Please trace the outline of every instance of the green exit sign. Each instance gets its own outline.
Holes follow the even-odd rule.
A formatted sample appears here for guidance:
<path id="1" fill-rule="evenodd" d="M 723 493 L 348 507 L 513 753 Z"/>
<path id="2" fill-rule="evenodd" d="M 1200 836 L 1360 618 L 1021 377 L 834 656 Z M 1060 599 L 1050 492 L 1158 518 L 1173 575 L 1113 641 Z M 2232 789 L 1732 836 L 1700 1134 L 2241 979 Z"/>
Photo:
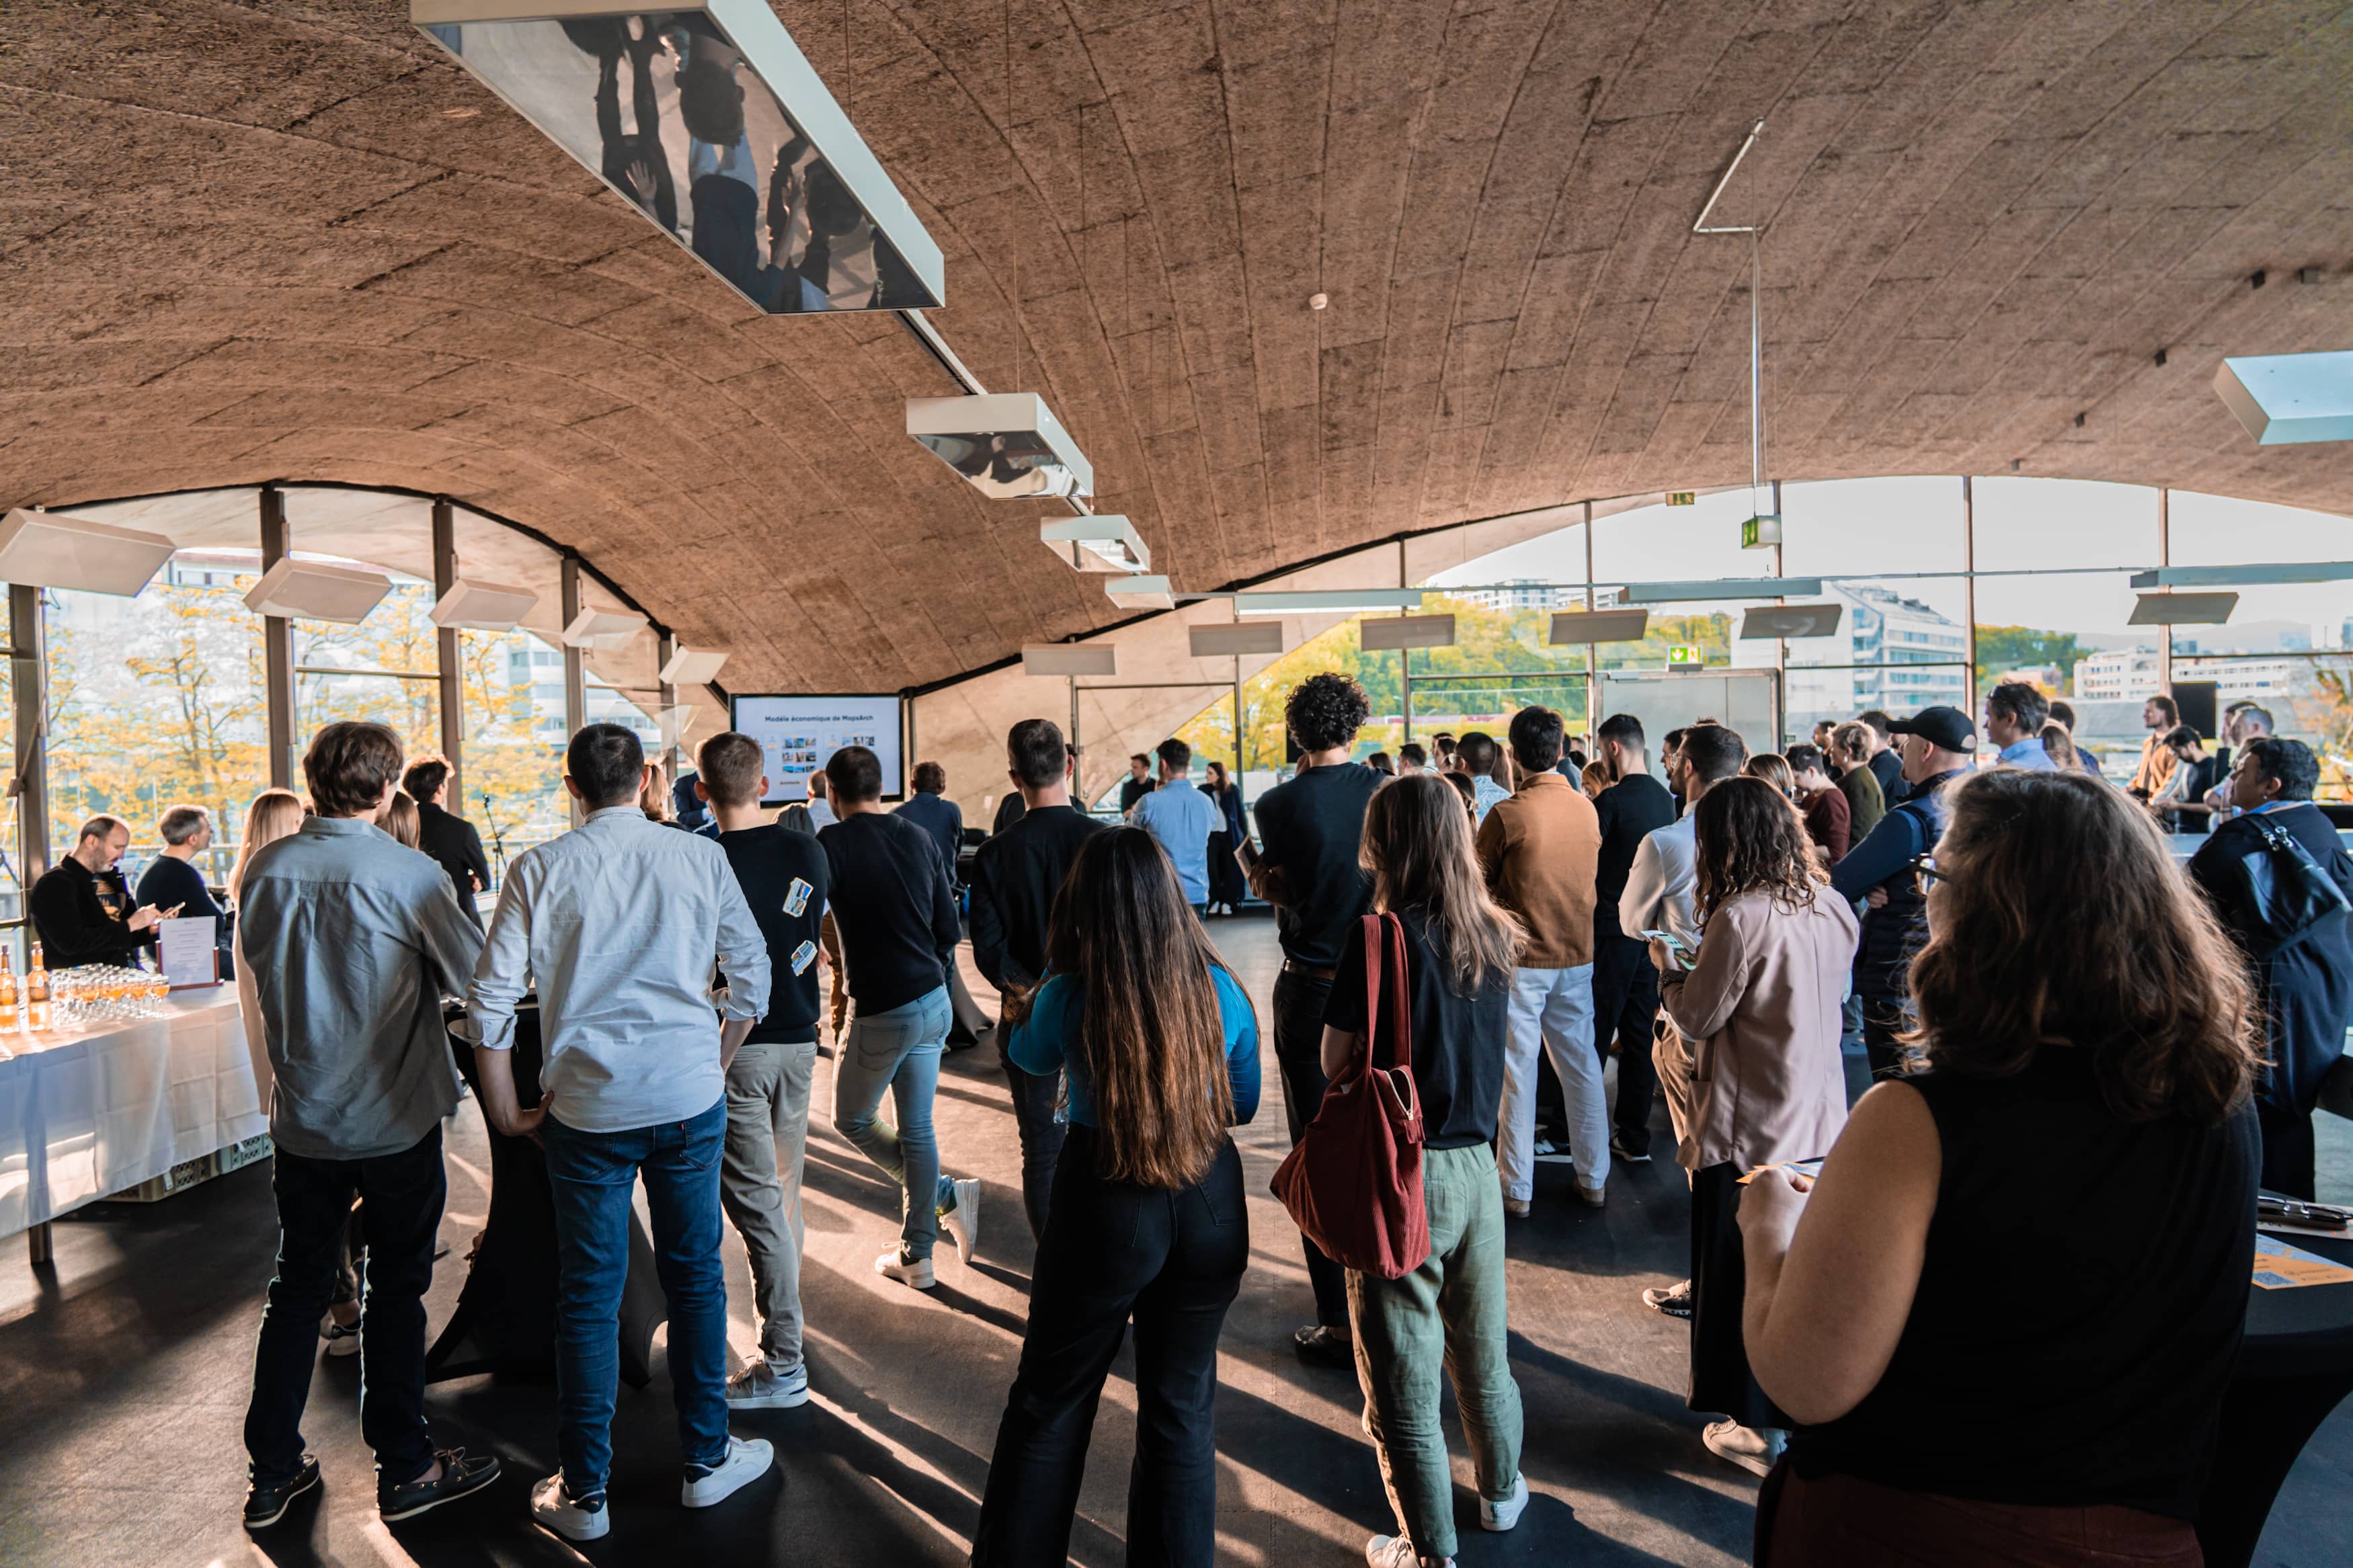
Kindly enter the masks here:
<path id="1" fill-rule="evenodd" d="M 1668 650 L 1668 663 L 1672 666 L 1696 666 L 1704 663 L 1702 648 L 1694 646 L 1672 646 Z"/>
<path id="2" fill-rule="evenodd" d="M 1746 520 L 1742 525 L 1741 544 L 1744 549 L 1767 548 L 1782 542 L 1781 518 L 1777 514 L 1759 514 Z"/>
<path id="3" fill-rule="evenodd" d="M 1695 504 L 1696 491 L 1687 490 L 1666 492 L 1665 504 L 1669 506 L 1691 506 Z"/>

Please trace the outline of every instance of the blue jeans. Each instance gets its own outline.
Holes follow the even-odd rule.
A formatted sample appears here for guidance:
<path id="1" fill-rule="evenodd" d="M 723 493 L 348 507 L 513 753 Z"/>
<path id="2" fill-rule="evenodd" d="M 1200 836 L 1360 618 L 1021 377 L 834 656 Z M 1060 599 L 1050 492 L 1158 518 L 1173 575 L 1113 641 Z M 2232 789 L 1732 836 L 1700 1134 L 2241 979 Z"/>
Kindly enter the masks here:
<path id="1" fill-rule="evenodd" d="M 955 1207 L 953 1183 L 944 1176 L 931 1118 L 941 1058 L 953 1011 L 944 984 L 904 1005 L 869 1016 L 861 1006 L 850 1024 L 835 1067 L 834 1127 L 903 1189 L 902 1194 L 931 1194 L 931 1203 L 902 1198 L 902 1249 L 908 1258 L 930 1258 L 937 1238 L 937 1215 Z M 880 1105 L 886 1089 L 893 1099 L 896 1127 L 878 1120 Z"/>
<path id="2" fill-rule="evenodd" d="M 720 1251 L 722 1221 L 720 1171 L 727 1119 L 724 1100 L 688 1121 L 604 1134 L 571 1129 L 550 1115 L 541 1126 L 554 1199 L 559 1260 L 559 1289 L 555 1327 L 560 1458 L 566 1489 L 577 1500 L 603 1495 L 611 1462 L 610 1431 L 618 1377 L 618 1310 L 627 1272 L 632 1197 L 638 1176 L 644 1177 L 659 1275 L 669 1310 L 668 1358 L 684 1458 L 688 1464 L 716 1466 L 726 1451 L 727 1306 Z"/>

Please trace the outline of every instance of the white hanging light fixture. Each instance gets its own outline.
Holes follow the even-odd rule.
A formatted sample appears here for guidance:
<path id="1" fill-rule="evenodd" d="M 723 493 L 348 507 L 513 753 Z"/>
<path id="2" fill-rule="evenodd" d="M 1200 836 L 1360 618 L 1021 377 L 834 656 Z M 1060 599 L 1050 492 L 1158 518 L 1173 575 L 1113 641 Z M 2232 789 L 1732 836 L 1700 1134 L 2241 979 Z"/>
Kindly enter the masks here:
<path id="1" fill-rule="evenodd" d="M 1106 594 L 1113 604 L 1124 608 L 1164 609 L 1173 608 L 1174 601 L 1169 580 L 1165 574 L 1117 576 L 1105 582 Z"/>
<path id="2" fill-rule="evenodd" d="M 586 649 L 615 650 L 624 647 L 649 626 L 646 617 L 634 612 L 600 610 L 584 607 L 561 634 L 561 639 L 565 646 Z"/>
<path id="3" fill-rule="evenodd" d="M 987 496 L 994 498 L 1086 497 L 1094 494 L 1092 467 L 1039 395 L 1028 392 L 908 399 L 905 407 L 906 432 Z"/>
<path id="4" fill-rule="evenodd" d="M 1117 672 L 1116 647 L 1107 644 L 1025 645 L 1022 653 L 1023 674 L 1033 677 L 1071 678 L 1092 676 L 1115 676 Z"/>
<path id="5" fill-rule="evenodd" d="M 1045 521 L 1040 525 L 1040 540 L 1064 563 L 1080 572 L 1140 574 L 1150 571 L 1150 552 L 1143 539 L 1127 517 L 1115 514 L 1087 514 L 1077 517 Z"/>
<path id="6" fill-rule="evenodd" d="M 360 625 L 391 589 L 390 578 L 378 571 L 287 558 L 275 563 L 243 597 L 248 608 L 265 616 Z"/>
<path id="7" fill-rule="evenodd" d="M 694 0 L 642 8 L 615 0 L 410 0 L 411 21 L 459 64 L 753 305 L 772 314 L 937 308 L 945 302 L 942 253 L 765 0 Z"/>
<path id="8" fill-rule="evenodd" d="M 13 509 L 0 523 L 0 582 L 128 596 L 141 593 L 174 553 L 174 542 L 163 535 L 36 509 Z"/>
<path id="9" fill-rule="evenodd" d="M 689 650 L 681 647 L 676 650 L 659 671 L 657 679 L 662 685 L 678 686 L 705 685 L 715 679 L 729 657 L 725 651 Z"/>
<path id="10" fill-rule="evenodd" d="M 450 629 L 470 629 L 501 634 L 514 629 L 538 603 L 541 595 L 532 590 L 458 578 L 436 602 L 428 615 L 436 626 Z"/>

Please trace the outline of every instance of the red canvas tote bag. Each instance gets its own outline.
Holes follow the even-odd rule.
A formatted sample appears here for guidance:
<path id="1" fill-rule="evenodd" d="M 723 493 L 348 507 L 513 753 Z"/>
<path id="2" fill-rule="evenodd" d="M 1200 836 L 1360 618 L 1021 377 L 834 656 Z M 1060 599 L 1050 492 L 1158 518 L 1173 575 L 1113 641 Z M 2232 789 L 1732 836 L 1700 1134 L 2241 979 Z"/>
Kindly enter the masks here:
<path id="1" fill-rule="evenodd" d="M 1360 921 L 1365 959 L 1366 1026 L 1362 1054 L 1348 1076 L 1332 1080 L 1314 1119 L 1273 1177 L 1271 1187 L 1303 1235 L 1345 1267 L 1391 1280 L 1410 1273 L 1429 1258 L 1430 1246 L 1422 1183 L 1423 1120 L 1413 1074 L 1405 931 L 1396 915 L 1367 915 Z M 1391 1039 L 1387 1066 L 1378 1066 L 1384 1010 Z"/>

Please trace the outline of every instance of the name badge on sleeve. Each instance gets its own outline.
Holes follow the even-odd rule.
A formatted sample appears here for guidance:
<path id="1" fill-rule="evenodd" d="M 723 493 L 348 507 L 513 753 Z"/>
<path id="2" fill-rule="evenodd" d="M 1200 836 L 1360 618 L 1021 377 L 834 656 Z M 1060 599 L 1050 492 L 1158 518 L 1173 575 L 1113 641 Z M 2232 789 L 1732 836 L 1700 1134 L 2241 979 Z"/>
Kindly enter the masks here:
<path id="1" fill-rule="evenodd" d="M 804 941 L 794 952 L 791 957 L 792 973 L 797 975 L 804 973 L 816 957 L 818 950 L 815 942 Z"/>
<path id="2" fill-rule="evenodd" d="M 804 879 L 796 877 L 791 883 L 784 905 L 785 912 L 791 916 L 799 916 L 805 911 L 813 890 L 812 885 Z"/>

